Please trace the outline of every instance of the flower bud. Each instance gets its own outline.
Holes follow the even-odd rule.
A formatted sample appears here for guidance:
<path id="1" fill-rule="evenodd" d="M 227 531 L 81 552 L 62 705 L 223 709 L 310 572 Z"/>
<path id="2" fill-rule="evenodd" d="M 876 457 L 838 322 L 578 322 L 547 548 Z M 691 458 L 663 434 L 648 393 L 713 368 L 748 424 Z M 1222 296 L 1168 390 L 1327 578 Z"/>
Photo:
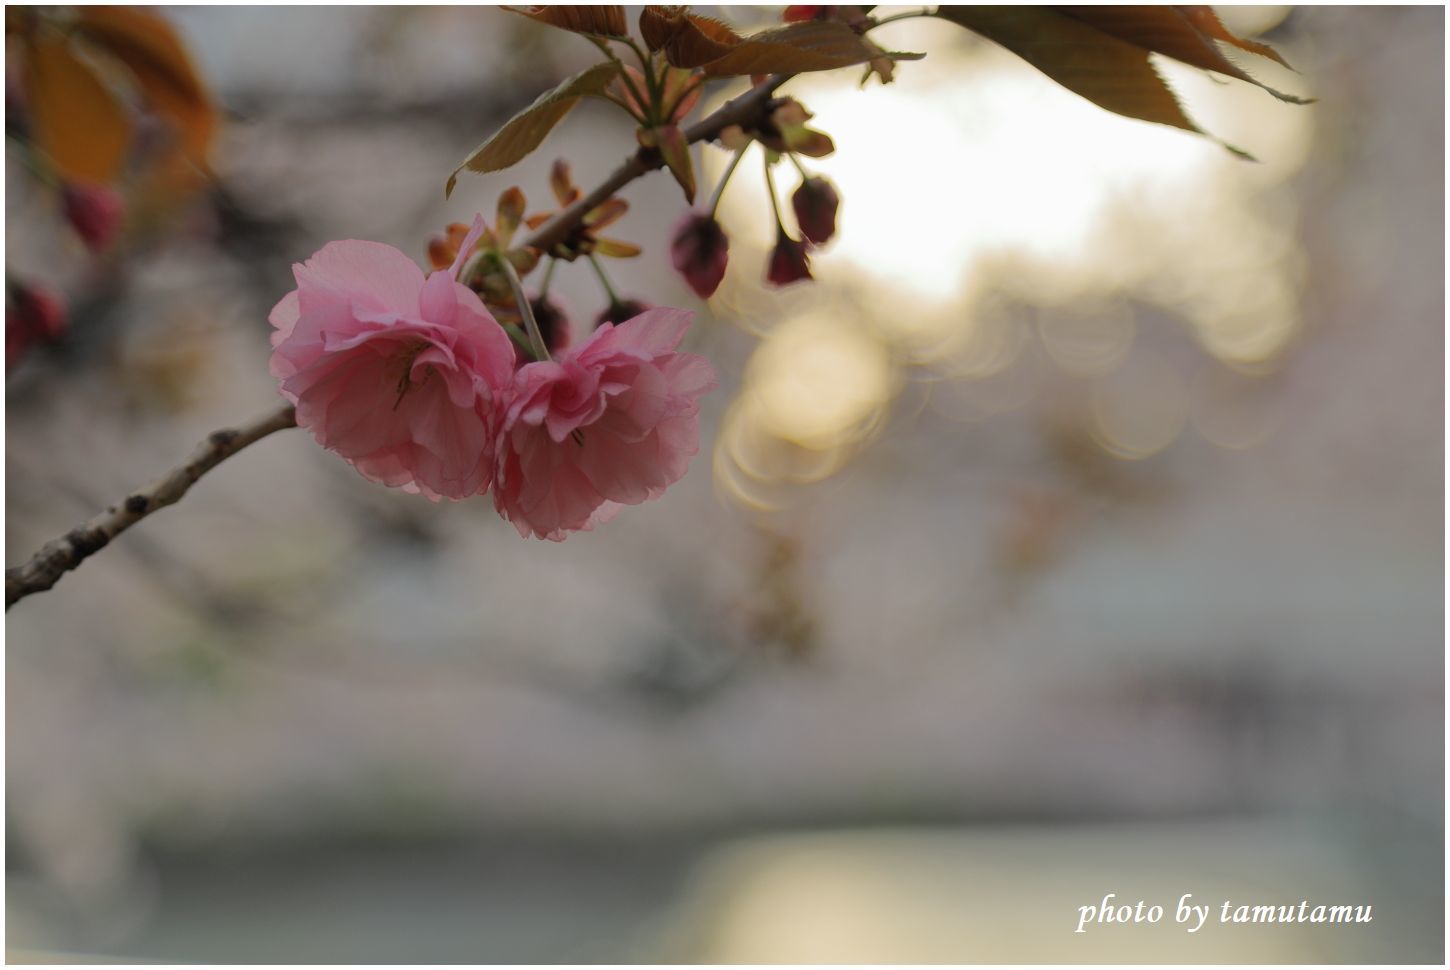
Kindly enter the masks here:
<path id="1" fill-rule="evenodd" d="M 834 235 L 839 196 L 830 182 L 823 177 L 816 176 L 804 179 L 792 196 L 792 204 L 802 235 L 814 245 L 823 245 Z"/>
<path id="2" fill-rule="evenodd" d="M 5 91 L 5 129 L 7 135 L 24 140 L 29 138 L 29 128 L 27 122 L 27 108 L 18 79 L 7 72 Z"/>
<path id="3" fill-rule="evenodd" d="M 782 20 L 787 23 L 803 22 L 812 20 L 823 19 L 830 7 L 816 5 L 791 5 L 786 7 L 782 15 Z"/>
<path id="4" fill-rule="evenodd" d="M 618 325 L 652 308 L 650 304 L 631 298 L 626 298 L 613 303 L 597 316 L 594 325 L 596 329 L 606 323 Z"/>
<path id="5" fill-rule="evenodd" d="M 715 292 L 724 276 L 728 259 L 729 241 L 721 226 L 712 216 L 691 211 L 677 228 L 671 245 L 672 264 L 699 297 L 708 298 Z"/>
<path id="6" fill-rule="evenodd" d="M 67 183 L 62 191 L 62 202 L 65 216 L 87 247 L 94 252 L 99 252 L 109 245 L 120 229 L 124 214 L 124 205 L 120 196 L 113 190 L 103 185 L 92 183 Z"/>
<path id="7" fill-rule="evenodd" d="M 806 245 L 788 236 L 783 228 L 778 230 L 778 240 L 769 260 L 767 281 L 777 286 L 782 286 L 806 279 L 812 279 Z"/>
<path id="8" fill-rule="evenodd" d="M 868 16 L 872 8 L 868 6 L 854 5 L 792 5 L 786 7 L 781 19 L 787 23 L 810 21 L 833 21 L 848 24 L 859 34 L 869 27 Z"/>
<path id="9" fill-rule="evenodd" d="M 427 257 L 432 270 L 448 269 L 457 257 L 459 250 L 469 233 L 470 228 L 467 224 L 454 222 L 448 225 L 443 234 L 436 234 L 430 237 L 427 246 Z"/>
<path id="10" fill-rule="evenodd" d="M 457 254 L 456 248 L 443 234 L 435 234 L 429 238 L 427 246 L 427 257 L 432 270 L 439 270 L 449 268 Z"/>
<path id="11" fill-rule="evenodd" d="M 529 302 L 546 347 L 552 354 L 561 351 L 571 343 L 571 325 L 566 312 L 560 304 L 547 297 L 533 297 Z"/>
<path id="12" fill-rule="evenodd" d="M 54 342 L 65 333 L 68 323 L 64 302 L 56 292 L 37 284 L 12 283 L 7 289 L 6 322 L 6 370 L 14 366 L 34 342 Z"/>

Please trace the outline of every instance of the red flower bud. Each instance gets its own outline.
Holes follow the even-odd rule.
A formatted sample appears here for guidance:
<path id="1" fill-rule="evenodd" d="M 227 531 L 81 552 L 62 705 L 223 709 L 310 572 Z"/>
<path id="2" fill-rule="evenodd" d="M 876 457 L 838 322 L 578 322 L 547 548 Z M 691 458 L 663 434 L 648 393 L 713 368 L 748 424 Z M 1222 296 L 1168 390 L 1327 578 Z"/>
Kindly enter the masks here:
<path id="1" fill-rule="evenodd" d="M 830 182 L 822 177 L 816 176 L 805 179 L 793 194 L 792 203 L 798 224 L 804 237 L 815 245 L 823 245 L 834 235 L 836 218 L 839 205 L 839 196 Z"/>
<path id="2" fill-rule="evenodd" d="M 596 328 L 606 323 L 620 324 L 652 308 L 651 304 L 635 299 L 627 298 L 613 303 L 597 316 L 594 324 Z"/>
<path id="3" fill-rule="evenodd" d="M 5 92 L 5 127 L 7 135 L 27 140 L 29 136 L 26 105 L 18 79 L 7 72 Z"/>
<path id="4" fill-rule="evenodd" d="M 457 254 L 456 249 L 444 235 L 436 234 L 429 238 L 427 246 L 427 256 L 431 269 L 436 271 L 450 267 Z"/>
<path id="5" fill-rule="evenodd" d="M 691 211 L 678 226 L 671 247 L 672 262 L 676 270 L 681 273 L 694 292 L 702 298 L 707 298 L 715 292 L 724 276 L 727 264 L 729 241 L 722 228 L 712 216 Z"/>
<path id="6" fill-rule="evenodd" d="M 33 342 L 54 342 L 65 333 L 68 323 L 64 302 L 57 293 L 41 285 L 16 283 L 7 288 L 6 323 L 6 366 L 8 370 L 18 362 Z"/>
<path id="7" fill-rule="evenodd" d="M 783 21 L 789 23 L 809 21 L 822 18 L 829 8 L 817 5 L 790 5 L 785 8 L 782 17 Z"/>
<path id="8" fill-rule="evenodd" d="M 65 216 L 89 249 L 96 252 L 106 249 L 120 229 L 124 214 L 124 204 L 120 196 L 113 190 L 103 185 L 91 183 L 67 183 L 63 189 L 62 200 Z"/>
<path id="9" fill-rule="evenodd" d="M 546 297 L 534 297 L 529 302 L 545 344 L 551 353 L 557 353 L 567 347 L 571 342 L 571 325 L 566 312 L 558 303 Z"/>
<path id="10" fill-rule="evenodd" d="M 806 279 L 813 279 L 810 272 L 806 245 L 800 241 L 790 238 L 782 228 L 778 232 L 778 240 L 769 260 L 767 280 L 777 286 L 782 286 Z"/>
<path id="11" fill-rule="evenodd" d="M 432 270 L 446 269 L 450 267 L 457 255 L 459 249 L 471 228 L 465 223 L 450 223 L 443 234 L 435 234 L 429 238 L 427 246 L 427 257 Z"/>
<path id="12" fill-rule="evenodd" d="M 788 23 L 808 21 L 835 21 L 845 23 L 853 27 L 860 33 L 868 26 L 866 19 L 872 8 L 868 6 L 854 5 L 792 5 L 786 7 L 782 17 L 783 21 Z"/>

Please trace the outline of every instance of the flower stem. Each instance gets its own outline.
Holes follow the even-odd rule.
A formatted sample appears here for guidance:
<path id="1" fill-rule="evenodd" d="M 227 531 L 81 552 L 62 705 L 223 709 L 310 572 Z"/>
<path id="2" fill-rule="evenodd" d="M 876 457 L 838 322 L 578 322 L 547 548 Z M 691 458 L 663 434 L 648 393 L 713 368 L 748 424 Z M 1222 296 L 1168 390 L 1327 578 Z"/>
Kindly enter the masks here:
<path id="1" fill-rule="evenodd" d="M 550 259 L 541 282 L 540 291 L 540 299 L 547 297 L 558 260 L 550 256 Z"/>
<path id="2" fill-rule="evenodd" d="M 632 37 L 625 37 L 620 39 L 632 50 L 644 71 L 649 71 L 649 57 L 639 46 Z"/>
<path id="3" fill-rule="evenodd" d="M 641 117 L 630 112 L 641 123 L 645 122 L 651 109 L 651 101 L 637 87 L 626 71 L 623 63 L 615 53 L 608 43 L 597 37 L 585 35 L 616 67 L 622 84 L 634 97 L 640 109 L 640 113 L 647 117 Z"/>
<path id="4" fill-rule="evenodd" d="M 588 258 L 612 306 L 617 305 L 621 303 L 603 268 L 595 254 L 589 253 Z"/>
<path id="5" fill-rule="evenodd" d="M 938 11 L 934 9 L 923 8 L 920 10 L 910 11 L 894 14 L 876 21 L 869 29 L 873 29 L 887 23 L 903 20 L 937 15 Z"/>
<path id="6" fill-rule="evenodd" d="M 644 106 L 651 122 L 655 125 L 664 123 L 665 118 L 662 112 L 662 95 L 663 89 L 662 80 L 656 75 L 651 57 L 644 52 L 632 38 L 625 38 L 625 43 L 631 48 L 640 64 L 649 94 L 649 100 Z"/>
<path id="7" fill-rule="evenodd" d="M 504 257 L 496 260 L 509 284 L 527 331 L 532 350 L 536 360 L 543 361 L 552 359 L 539 327 L 529 300 L 515 269 L 510 261 Z"/>
<path id="8" fill-rule="evenodd" d="M 723 174 L 712 196 L 709 211 L 710 218 L 714 218 L 721 200 L 725 188 L 743 157 L 748 146 L 735 153 Z"/>
<path id="9" fill-rule="evenodd" d="M 526 353 L 533 354 L 533 350 L 528 337 L 516 324 L 499 324 L 504 331 L 517 346 Z"/>
<path id="10" fill-rule="evenodd" d="M 784 234 L 785 229 L 777 196 L 776 188 L 771 164 L 768 156 L 766 156 L 765 167 L 765 173 L 768 195 L 771 202 L 778 228 Z"/>
<path id="11" fill-rule="evenodd" d="M 804 167 L 797 156 L 794 152 L 786 153 L 801 176 L 803 180 L 811 178 L 810 173 Z"/>
<path id="12" fill-rule="evenodd" d="M 569 205 L 532 233 L 524 244 L 546 252 L 563 240 L 576 228 L 586 215 L 631 182 L 660 167 L 660 162 L 641 149 L 633 154 L 592 190 Z M 687 142 L 693 143 L 714 139 L 726 128 L 733 126 L 751 127 L 758 124 L 766 106 L 778 88 L 794 75 L 773 74 L 764 81 L 728 102 L 684 131 Z"/>

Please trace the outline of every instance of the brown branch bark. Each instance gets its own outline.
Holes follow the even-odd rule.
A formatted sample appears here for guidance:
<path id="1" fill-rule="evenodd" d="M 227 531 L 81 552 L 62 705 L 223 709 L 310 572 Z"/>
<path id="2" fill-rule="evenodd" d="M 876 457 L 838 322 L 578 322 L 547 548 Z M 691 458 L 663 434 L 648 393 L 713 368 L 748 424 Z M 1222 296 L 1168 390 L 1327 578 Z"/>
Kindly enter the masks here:
<path id="1" fill-rule="evenodd" d="M 6 610 L 25 596 L 51 589 L 60 579 L 141 519 L 179 500 L 207 472 L 238 451 L 276 431 L 295 426 L 294 408 L 289 404 L 245 425 L 218 430 L 207 437 L 187 462 L 57 539 L 49 541 L 26 563 L 6 570 Z M 546 251 L 567 236 L 587 214 L 627 184 L 664 164 L 658 153 L 641 149 L 620 165 L 603 183 L 561 212 L 531 235 L 526 244 Z M 713 139 L 726 127 L 747 124 L 756 120 L 788 75 L 773 75 L 686 130 L 686 139 L 691 143 Z"/>
<path id="2" fill-rule="evenodd" d="M 640 149 L 623 163 L 596 188 L 576 201 L 542 226 L 526 240 L 526 244 L 546 252 L 563 239 L 577 226 L 586 214 L 607 200 L 623 187 L 635 179 L 664 165 L 663 160 L 656 151 Z M 778 88 L 788 80 L 791 75 L 772 75 L 760 84 L 727 103 L 685 131 L 687 142 L 692 143 L 714 139 L 724 129 L 732 125 L 744 125 L 757 119 Z"/>
<path id="3" fill-rule="evenodd" d="M 295 426 L 294 408 L 289 404 L 248 423 L 211 432 L 185 463 L 173 469 L 146 487 L 128 494 L 122 501 L 58 538 L 48 542 L 26 563 L 6 570 L 5 609 L 26 596 L 49 589 L 67 572 L 107 545 L 117 536 L 143 518 L 178 501 L 204 474 L 238 451 L 276 431 Z"/>

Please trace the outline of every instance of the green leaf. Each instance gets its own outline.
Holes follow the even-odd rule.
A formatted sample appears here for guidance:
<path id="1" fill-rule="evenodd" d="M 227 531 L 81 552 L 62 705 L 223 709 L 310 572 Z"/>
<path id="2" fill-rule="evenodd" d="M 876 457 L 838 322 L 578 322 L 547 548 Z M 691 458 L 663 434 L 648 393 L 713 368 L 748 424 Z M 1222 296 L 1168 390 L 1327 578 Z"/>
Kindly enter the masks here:
<path id="1" fill-rule="evenodd" d="M 1072 13 L 1044 6 L 941 6 L 937 15 L 990 39 L 1023 58 L 1059 84 L 1103 108 L 1128 117 L 1163 124 L 1201 134 L 1207 134 L 1187 117 L 1173 93 L 1150 62 L 1150 49 L 1099 29 Z M 1233 153 L 1248 157 L 1244 152 L 1224 144 Z"/>
<path id="2" fill-rule="evenodd" d="M 602 94 L 610 81 L 618 74 L 614 63 L 604 61 L 564 81 L 517 114 L 481 145 L 450 175 L 446 185 L 445 196 L 451 195 L 459 173 L 465 170 L 484 173 L 506 169 L 521 160 L 537 148 L 552 129 L 567 115 L 583 96 Z"/>

